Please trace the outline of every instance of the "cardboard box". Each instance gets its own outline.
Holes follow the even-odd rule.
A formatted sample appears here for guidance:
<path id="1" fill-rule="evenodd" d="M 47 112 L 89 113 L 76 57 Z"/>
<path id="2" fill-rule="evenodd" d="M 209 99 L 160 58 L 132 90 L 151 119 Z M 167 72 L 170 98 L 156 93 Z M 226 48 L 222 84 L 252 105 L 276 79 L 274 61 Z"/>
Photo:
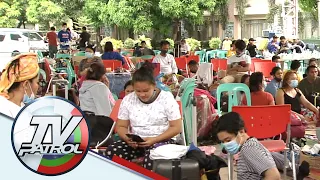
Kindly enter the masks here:
<path id="1" fill-rule="evenodd" d="M 84 56 L 74 56 L 73 55 L 72 60 L 74 64 L 74 65 L 78 66 L 80 64 L 81 60 L 86 59 L 86 57 Z"/>

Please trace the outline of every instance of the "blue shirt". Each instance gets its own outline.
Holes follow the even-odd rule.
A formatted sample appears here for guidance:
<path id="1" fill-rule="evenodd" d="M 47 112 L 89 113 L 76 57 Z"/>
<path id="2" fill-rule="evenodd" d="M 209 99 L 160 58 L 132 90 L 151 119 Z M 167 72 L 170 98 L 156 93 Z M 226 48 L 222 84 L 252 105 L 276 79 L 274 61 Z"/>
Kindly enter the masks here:
<path id="1" fill-rule="evenodd" d="M 125 61 L 123 57 L 117 52 L 105 52 L 101 57 L 102 60 L 118 60 L 122 62 L 122 65 L 126 64 L 125 63 Z"/>
<path id="2" fill-rule="evenodd" d="M 273 41 L 271 41 L 269 42 L 267 47 L 270 53 L 273 53 L 274 51 L 274 53 L 278 51 L 278 49 L 274 44 L 273 46 Z M 277 42 L 276 43 L 277 45 Z"/>
<path id="3" fill-rule="evenodd" d="M 71 34 L 70 32 L 61 30 L 60 32 L 59 30 L 58 37 L 60 42 L 62 42 L 66 43 L 70 41 L 71 39 Z M 64 45 L 66 46 L 62 45 L 61 44 L 62 49 L 64 47 L 69 47 L 69 45 Z"/>
<path id="4" fill-rule="evenodd" d="M 272 80 L 271 81 L 267 86 L 266 85 L 265 92 L 268 92 L 275 98 L 277 90 L 282 87 L 282 80 L 280 83 L 274 79 Z"/>

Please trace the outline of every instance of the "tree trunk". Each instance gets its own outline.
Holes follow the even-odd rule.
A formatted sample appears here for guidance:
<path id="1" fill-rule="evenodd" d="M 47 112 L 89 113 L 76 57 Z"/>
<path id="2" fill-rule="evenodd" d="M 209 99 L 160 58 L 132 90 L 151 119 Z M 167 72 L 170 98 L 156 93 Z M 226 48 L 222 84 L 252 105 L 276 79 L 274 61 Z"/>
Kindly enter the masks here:
<path id="1" fill-rule="evenodd" d="M 176 41 L 178 40 L 179 27 L 180 21 L 179 20 L 175 20 L 174 24 L 173 35 L 173 40 Z"/>
<path id="2" fill-rule="evenodd" d="M 129 38 L 134 39 L 134 30 L 131 28 L 130 27 L 128 34 L 129 34 Z"/>
<path id="3" fill-rule="evenodd" d="M 100 42 L 101 42 L 101 34 L 100 27 L 99 27 L 97 28 L 96 29 L 96 40 L 97 50 L 102 53 L 103 52 L 102 49 Z"/>

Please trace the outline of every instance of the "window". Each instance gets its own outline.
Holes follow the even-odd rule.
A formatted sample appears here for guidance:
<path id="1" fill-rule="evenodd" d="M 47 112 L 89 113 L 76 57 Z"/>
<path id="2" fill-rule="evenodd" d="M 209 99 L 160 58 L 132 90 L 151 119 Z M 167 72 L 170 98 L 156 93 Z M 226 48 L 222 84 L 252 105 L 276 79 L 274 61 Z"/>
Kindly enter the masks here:
<path id="1" fill-rule="evenodd" d="M 4 41 L 5 37 L 5 35 L 4 34 L 0 34 L 0 42 Z"/>
<path id="2" fill-rule="evenodd" d="M 266 21 L 267 20 L 247 20 L 244 26 L 243 37 L 249 39 L 247 38 L 252 38 L 261 37 L 262 35 L 262 31 L 268 29 L 268 25 Z"/>
<path id="3" fill-rule="evenodd" d="M 18 34 L 10 34 L 11 40 L 19 41 L 19 38 L 23 38 Z"/>
<path id="4" fill-rule="evenodd" d="M 29 41 L 42 41 L 43 40 L 39 34 L 34 32 L 26 32 L 22 34 L 26 37 L 28 37 Z"/>

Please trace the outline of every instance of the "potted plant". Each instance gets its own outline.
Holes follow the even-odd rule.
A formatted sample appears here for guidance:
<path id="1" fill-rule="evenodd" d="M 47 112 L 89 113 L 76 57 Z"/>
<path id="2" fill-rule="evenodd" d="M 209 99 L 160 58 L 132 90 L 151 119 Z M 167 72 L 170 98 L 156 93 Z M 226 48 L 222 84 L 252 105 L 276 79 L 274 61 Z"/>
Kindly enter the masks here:
<path id="1" fill-rule="evenodd" d="M 164 39 L 170 43 L 170 49 L 174 48 L 174 41 L 172 39 L 168 38 Z"/>
<path id="2" fill-rule="evenodd" d="M 110 37 L 105 37 L 100 43 L 103 48 L 104 48 L 105 43 L 109 41 L 110 42 L 114 45 L 113 46 L 114 50 L 117 50 L 123 48 L 123 42 L 120 40 L 114 39 Z"/>
<path id="3" fill-rule="evenodd" d="M 151 40 L 151 38 L 148 38 L 144 35 L 139 35 L 138 39 L 136 40 L 135 41 L 135 45 L 137 42 L 140 46 L 141 45 L 141 41 L 145 41 L 146 43 L 146 47 L 150 49 L 152 49 Z"/>
<path id="4" fill-rule="evenodd" d="M 210 38 L 212 39 L 209 41 L 209 47 L 214 50 L 219 49 L 220 46 L 222 42 L 220 39 L 221 38 L 216 38 L 218 37 L 214 38 Z"/>
<path id="5" fill-rule="evenodd" d="M 133 39 L 129 38 L 127 38 L 124 42 L 124 48 L 127 49 L 133 49 L 135 45 L 135 41 Z"/>
<path id="6" fill-rule="evenodd" d="M 201 42 L 197 40 L 192 38 L 187 38 L 189 39 L 186 39 L 187 44 L 190 46 L 191 51 L 193 51 L 193 52 L 197 50 L 197 49 L 201 47 Z"/>

